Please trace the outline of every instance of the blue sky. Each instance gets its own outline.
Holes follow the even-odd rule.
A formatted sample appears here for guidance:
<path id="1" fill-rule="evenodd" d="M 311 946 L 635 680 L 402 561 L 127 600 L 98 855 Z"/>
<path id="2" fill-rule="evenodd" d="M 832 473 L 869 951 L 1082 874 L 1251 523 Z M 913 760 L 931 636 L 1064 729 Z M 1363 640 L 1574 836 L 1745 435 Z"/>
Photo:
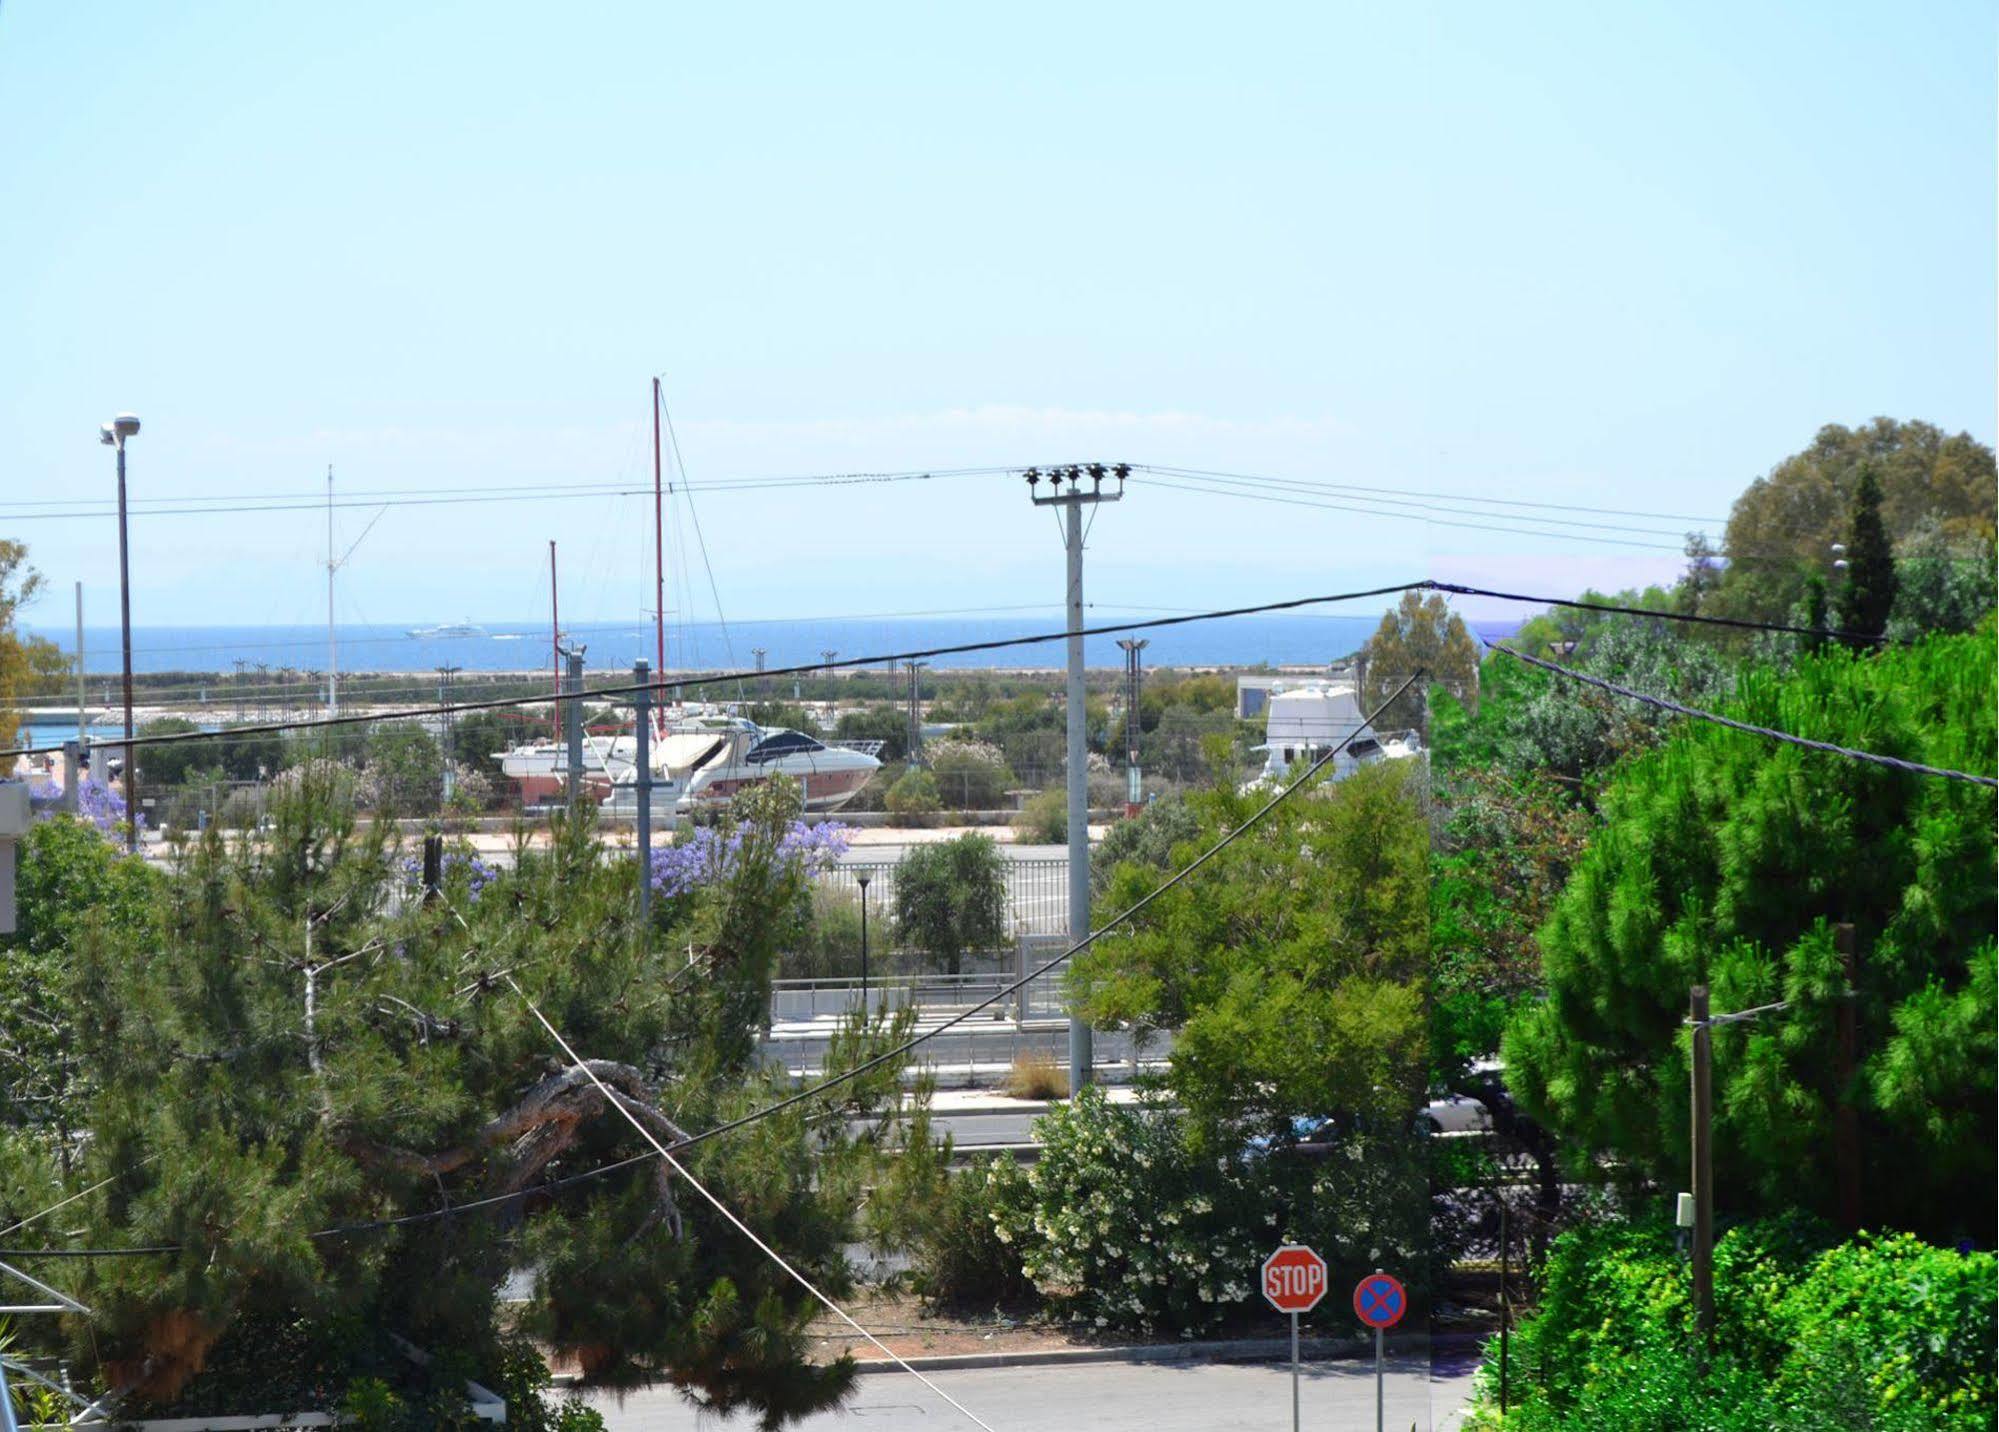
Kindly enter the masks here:
<path id="1" fill-rule="evenodd" d="M 18 504 L 108 497 L 113 469 L 95 427 L 120 408 L 145 419 L 131 456 L 134 495 L 319 494 L 328 463 L 351 489 L 635 482 L 649 474 L 648 378 L 662 373 L 692 479 L 1104 459 L 1721 518 L 1736 491 L 1828 422 L 1918 416 L 1993 440 L 1995 11 L 1987 3 L 1172 6 L 161 5 L 11 0 L 0 23 L 0 533 L 22 536 L 58 594 L 30 619 L 60 625 L 79 578 L 96 621 L 116 611 L 116 533 L 110 520 L 26 521 Z M 708 494 L 699 509 L 724 606 L 735 617 L 911 611 L 1060 600 L 1058 534 L 1008 478 Z M 1669 574 L 1673 553 L 1149 488 L 1102 512 L 1091 539 L 1092 601 L 1186 607 L 1364 586 L 1426 574 L 1571 590 Z M 628 620 L 650 602 L 650 505 L 641 497 L 387 510 L 342 575 L 343 621 L 533 618 L 544 611 L 547 540 L 562 544 L 565 611 L 578 620 Z M 308 622 L 324 614 L 323 519 L 296 512 L 139 518 L 132 531 L 135 621 L 160 623 Z M 371 513 L 340 512 L 343 547 Z"/>

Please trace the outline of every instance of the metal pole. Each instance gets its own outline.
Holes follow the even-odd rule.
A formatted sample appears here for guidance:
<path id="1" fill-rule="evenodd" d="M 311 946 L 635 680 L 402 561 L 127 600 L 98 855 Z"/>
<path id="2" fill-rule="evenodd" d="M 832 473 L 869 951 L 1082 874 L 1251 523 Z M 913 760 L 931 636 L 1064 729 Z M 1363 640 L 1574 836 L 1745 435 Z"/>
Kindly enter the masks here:
<path id="1" fill-rule="evenodd" d="M 650 853 L 652 841 L 651 801 L 652 781 L 650 769 L 651 747 L 651 668 L 649 662 L 640 657 L 633 665 L 635 728 L 635 755 L 634 790 L 636 802 L 635 826 L 639 863 L 638 904 L 642 941 L 649 935 L 650 905 Z"/>
<path id="2" fill-rule="evenodd" d="M 1384 1333 L 1378 1326 L 1375 1330 L 1375 1367 L 1377 1398 L 1377 1432 L 1384 1432 L 1384 1412 L 1385 1408 L 1383 1358 L 1383 1349 Z"/>
<path id="3" fill-rule="evenodd" d="M 11 1387 L 8 1382 L 4 1360 L 0 1358 L 0 1428 L 7 1432 L 19 1432 L 18 1425 L 12 1399 Z"/>
<path id="4" fill-rule="evenodd" d="M 1503 1194 L 1500 1200 L 1500 1232 L 1501 1272 L 1500 1305 L 1501 1314 L 1500 1347 L 1499 1407 L 1502 1418 L 1506 1415 L 1508 1403 L 1510 1312 L 1510 1254 L 1508 1218 L 1508 1205 Z"/>
<path id="5" fill-rule="evenodd" d="M 1835 1140 L 1840 1218 L 1843 1228 L 1856 1233 L 1862 1224 L 1862 1211 L 1858 1117 L 1851 1087 L 1858 1058 L 1857 1001 L 1858 959 L 1854 925 L 1842 922 L 1834 927 L 1835 947 L 1841 961 L 1845 991 L 1839 1005 L 1837 1021 L 1837 1088 L 1835 1094 Z"/>
<path id="6" fill-rule="evenodd" d="M 557 582 L 557 543 L 551 539 L 549 543 L 549 560 L 551 583 L 551 644 L 554 687 L 558 697 L 563 689 L 559 617 L 559 590 Z M 559 701 L 552 720 L 551 737 L 558 737 L 562 728 L 560 705 Z"/>
<path id="7" fill-rule="evenodd" d="M 568 786 L 567 795 L 568 803 L 573 807 L 581 797 L 583 781 L 582 706 L 581 694 L 583 690 L 583 653 L 572 648 L 567 653 L 567 694 L 570 698 L 563 703 L 563 714 L 567 745 Z"/>
<path id="8" fill-rule="evenodd" d="M 865 1016 L 869 1005 L 869 989 L 867 893 L 871 878 L 863 873 L 857 877 L 860 890 L 861 922 L 861 987 L 863 1012 Z"/>
<path id="9" fill-rule="evenodd" d="M 1083 624 L 1083 530 L 1081 493 L 1076 493 L 1066 504 L 1067 610 L 1066 757 L 1069 932 L 1072 945 L 1086 939 L 1090 930 L 1090 901 L 1085 694 Z M 1093 1070 L 1092 1032 L 1089 1024 L 1072 1010 L 1069 1023 L 1069 1086 L 1072 1098 L 1090 1083 Z"/>
<path id="10" fill-rule="evenodd" d="M 139 849 L 139 823 L 138 774 L 131 741 L 134 734 L 130 606 L 125 443 L 121 437 L 116 444 L 121 608 L 123 712 L 125 744 L 123 751 L 123 774 L 128 821 L 128 850 L 135 852 Z"/>
<path id="11" fill-rule="evenodd" d="M 328 679 L 328 716 L 338 715 L 337 686 L 337 642 L 335 624 L 335 603 L 334 590 L 336 563 L 334 550 L 333 481 L 333 470 L 330 464 L 327 471 L 327 614 L 329 656 Z"/>
<path id="12" fill-rule="evenodd" d="M 79 580 L 75 585 L 75 637 L 77 696 L 77 741 L 80 747 L 87 740 L 86 719 L 85 658 L 82 585 Z"/>
<path id="13" fill-rule="evenodd" d="M 62 809 L 73 816 L 79 811 L 81 775 L 80 767 L 83 744 L 80 739 L 75 741 L 65 741 L 63 746 L 64 774 L 62 793 Z"/>
<path id="14" fill-rule="evenodd" d="M 1294 1432 L 1300 1432 L 1300 1359 L 1299 1314 L 1294 1310 L 1290 1315 L 1293 1406 L 1293 1424 Z"/>
<path id="15" fill-rule="evenodd" d="M 1695 1201 L 1695 1219 L 1692 1248 L 1692 1275 L 1698 1327 L 1704 1360 L 1712 1348 L 1715 1319 L 1713 1279 L 1712 1053 L 1708 989 L 1698 984 L 1690 990 L 1690 1015 L 1692 1027 L 1692 1167 Z"/>
<path id="16" fill-rule="evenodd" d="M 657 669 L 663 674 L 666 666 L 664 643 L 664 600 L 663 508 L 661 425 L 662 394 L 660 380 L 656 375 L 652 382 L 655 520 L 655 628 Z M 683 659 L 688 659 L 687 645 L 683 630 Z"/>

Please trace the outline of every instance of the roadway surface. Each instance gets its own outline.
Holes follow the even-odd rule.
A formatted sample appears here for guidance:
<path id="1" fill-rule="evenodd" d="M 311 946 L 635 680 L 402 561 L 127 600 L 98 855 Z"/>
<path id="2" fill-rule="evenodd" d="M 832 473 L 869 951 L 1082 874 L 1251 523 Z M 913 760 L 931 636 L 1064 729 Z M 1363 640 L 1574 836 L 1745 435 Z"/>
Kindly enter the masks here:
<path id="1" fill-rule="evenodd" d="M 1291 1423 L 1289 1363 L 1246 1364 L 1113 1362 L 943 1371 L 925 1374 L 998 1432 L 1074 1428 L 1105 1432 L 1213 1432 L 1217 1429 L 1284 1429 Z M 791 1424 L 805 1432 L 976 1432 L 976 1426 L 907 1373 L 863 1375 L 844 1407 Z M 1457 1432 L 1476 1360 L 1465 1352 L 1429 1368 L 1421 1361 L 1391 1359 L 1385 1383 L 1385 1429 Z M 1359 1430 L 1374 1427 L 1375 1385 L 1371 1360 L 1328 1362 L 1304 1367 L 1299 1392 L 1303 1427 Z M 671 1388 L 655 1388 L 619 1399 L 612 1392 L 589 1395 L 613 1432 L 736 1432 L 756 1426 L 753 1416 L 723 1418 L 698 1411 Z"/>

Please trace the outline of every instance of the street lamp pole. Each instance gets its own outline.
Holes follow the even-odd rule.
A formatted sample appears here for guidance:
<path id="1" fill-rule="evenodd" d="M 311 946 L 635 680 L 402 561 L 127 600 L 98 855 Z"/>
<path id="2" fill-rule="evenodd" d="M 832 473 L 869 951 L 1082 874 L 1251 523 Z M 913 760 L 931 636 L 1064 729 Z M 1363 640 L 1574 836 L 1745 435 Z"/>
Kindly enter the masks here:
<path id="1" fill-rule="evenodd" d="M 140 431 L 140 421 L 134 414 L 122 413 L 100 428 L 100 442 L 114 447 L 116 453 L 122 640 L 122 682 L 124 734 L 123 773 L 127 811 L 128 850 L 138 851 L 140 817 L 137 766 L 132 741 L 134 734 L 128 540 L 127 533 L 126 442 Z"/>
<path id="2" fill-rule="evenodd" d="M 868 950 L 867 894 L 871 876 L 861 872 L 856 878 L 860 889 L 861 925 L 861 987 L 864 1018 L 867 1014 L 869 983 Z"/>

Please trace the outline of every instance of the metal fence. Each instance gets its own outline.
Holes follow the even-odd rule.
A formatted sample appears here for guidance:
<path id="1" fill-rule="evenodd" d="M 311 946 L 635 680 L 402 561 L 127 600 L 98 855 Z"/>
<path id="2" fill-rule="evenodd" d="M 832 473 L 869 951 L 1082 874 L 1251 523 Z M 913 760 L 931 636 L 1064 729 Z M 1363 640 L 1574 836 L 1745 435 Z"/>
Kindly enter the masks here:
<path id="1" fill-rule="evenodd" d="M 1005 876 L 1009 931 L 1012 937 L 1061 935 L 1067 932 L 1069 909 L 1066 860 L 1058 858 L 1006 859 Z M 858 904 L 862 877 L 867 879 L 867 910 L 876 947 L 885 952 L 896 949 L 894 927 L 896 863 L 847 861 L 828 869 L 817 878 L 822 888 L 849 894 Z"/>

